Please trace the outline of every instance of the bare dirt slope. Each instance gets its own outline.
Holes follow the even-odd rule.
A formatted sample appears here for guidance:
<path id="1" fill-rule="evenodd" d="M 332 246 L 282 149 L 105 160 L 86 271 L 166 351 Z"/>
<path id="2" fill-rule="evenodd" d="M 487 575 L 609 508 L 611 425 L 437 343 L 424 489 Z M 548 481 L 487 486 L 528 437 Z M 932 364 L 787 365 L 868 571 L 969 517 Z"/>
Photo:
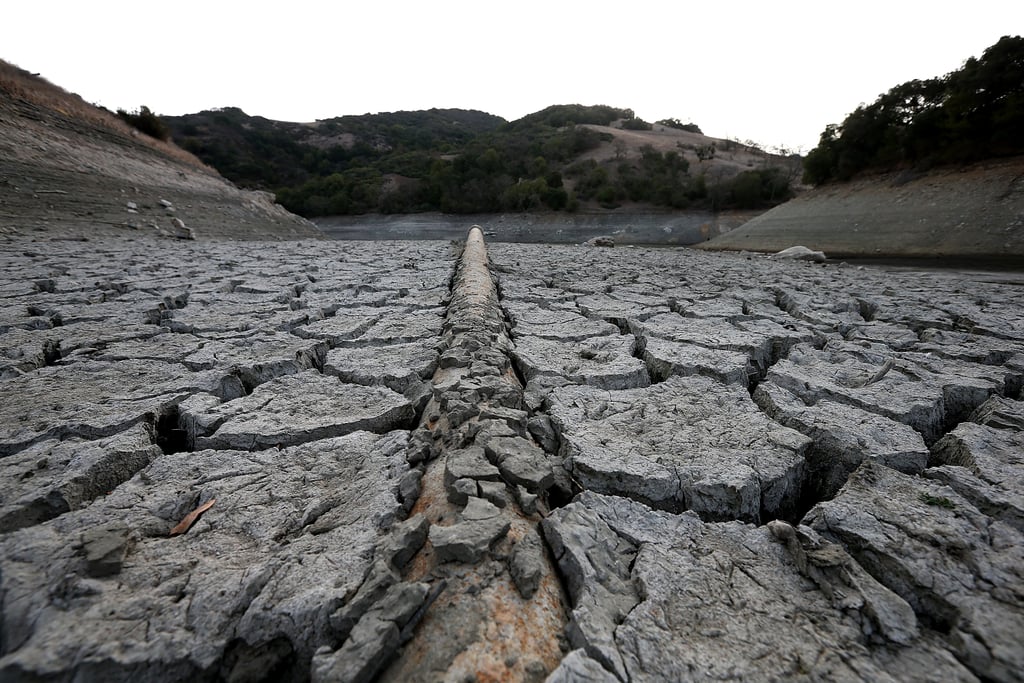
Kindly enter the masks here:
<path id="1" fill-rule="evenodd" d="M 798 181 L 802 171 L 802 159 L 797 156 L 784 156 L 767 152 L 757 147 L 731 140 L 722 139 L 656 124 L 648 131 L 620 129 L 621 121 L 609 126 L 587 125 L 591 129 L 612 135 L 613 139 L 582 155 L 583 159 L 591 158 L 599 162 L 622 157 L 639 157 L 644 147 L 649 146 L 661 153 L 675 151 L 688 160 L 692 174 L 703 172 L 712 177 L 728 178 L 746 170 L 771 166 L 780 168 L 790 176 L 792 183 Z M 705 158 L 698 157 L 698 149 L 703 149 Z M 713 147 L 712 154 L 706 154 Z"/>
<path id="2" fill-rule="evenodd" d="M 175 218 L 186 226 L 199 238 L 255 239 L 316 237 L 320 234 L 312 224 L 281 209 L 267 194 L 241 191 L 185 151 L 135 131 L 111 113 L 91 105 L 44 80 L 0 60 L 0 232 L 47 236 L 73 237 L 189 234 L 176 225 Z"/>
<path id="3" fill-rule="evenodd" d="M 703 244 L 701 248 L 774 252 L 797 244 L 824 251 L 831 257 L 888 257 L 989 259 L 1024 264 L 1024 156 L 962 168 L 937 170 L 917 177 L 908 172 L 889 174 L 816 189 L 759 216 L 732 231 Z"/>

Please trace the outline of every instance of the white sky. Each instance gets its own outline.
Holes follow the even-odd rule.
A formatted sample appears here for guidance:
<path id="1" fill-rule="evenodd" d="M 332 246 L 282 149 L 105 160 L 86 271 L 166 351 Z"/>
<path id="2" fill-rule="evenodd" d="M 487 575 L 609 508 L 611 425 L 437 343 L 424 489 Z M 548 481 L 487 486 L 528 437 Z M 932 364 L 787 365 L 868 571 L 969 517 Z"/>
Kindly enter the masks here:
<path id="1" fill-rule="evenodd" d="M 176 115 L 229 105 L 272 119 L 301 121 L 372 112 L 442 108 L 478 109 L 513 120 L 553 104 L 603 104 L 631 108 L 648 122 L 670 117 L 698 123 L 706 134 L 810 150 L 827 123 L 838 123 L 852 110 L 905 80 L 945 75 L 1004 36 L 1024 34 L 1024 2 L 1009 0 L 959 2 L 888 0 L 790 0 L 670 2 L 635 0 L 521 0 L 503 3 L 454 0 L 293 0 L 281 3 L 174 0 L 166 2 L 83 0 L 34 0 L 8 3 L 0 13 L 0 57 L 109 109 L 147 106 L 158 113 Z"/>

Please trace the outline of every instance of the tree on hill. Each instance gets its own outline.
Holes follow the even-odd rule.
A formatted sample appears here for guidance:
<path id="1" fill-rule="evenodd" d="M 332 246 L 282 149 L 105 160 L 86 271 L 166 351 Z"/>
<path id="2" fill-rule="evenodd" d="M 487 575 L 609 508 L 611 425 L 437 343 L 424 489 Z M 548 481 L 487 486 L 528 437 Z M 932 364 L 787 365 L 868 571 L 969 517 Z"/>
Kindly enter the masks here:
<path id="1" fill-rule="evenodd" d="M 634 112 L 629 109 L 623 109 L 602 105 L 587 106 L 576 104 L 570 105 L 553 105 L 533 114 L 528 115 L 509 124 L 509 128 L 514 129 L 528 127 L 538 124 L 556 128 L 560 128 L 565 126 L 586 124 L 607 126 L 612 122 L 619 119 L 634 119 Z"/>
<path id="2" fill-rule="evenodd" d="M 698 134 L 702 134 L 702 132 L 698 125 L 693 123 L 682 123 L 679 119 L 673 118 L 669 118 L 656 121 L 657 124 L 667 127 L 694 133 Z"/>
<path id="3" fill-rule="evenodd" d="M 131 112 L 123 109 L 117 109 L 116 114 L 120 118 L 139 131 L 154 138 L 166 141 L 170 139 L 170 130 L 164 121 L 146 106 L 142 105 L 139 109 Z"/>
<path id="4" fill-rule="evenodd" d="M 807 155 L 804 164 L 804 180 L 815 184 L 848 179 L 861 172 L 882 172 L 903 167 L 966 163 L 988 158 L 1024 153 L 1024 38 L 1006 36 L 985 51 L 980 59 L 969 58 L 962 68 L 943 77 L 924 80 L 912 80 L 894 87 L 870 105 L 860 106 L 839 125 L 831 124 L 822 132 L 818 146 Z"/>
<path id="5" fill-rule="evenodd" d="M 575 210 L 585 201 L 611 209 L 629 201 L 674 208 L 695 207 L 718 209 L 736 205 L 763 205 L 781 201 L 787 194 L 773 184 L 744 178 L 734 192 L 732 179 L 715 175 L 708 183 L 705 164 L 693 176 L 681 151 L 659 152 L 649 147 L 627 155 L 625 146 L 613 161 L 580 163 L 581 156 L 613 141 L 612 133 L 594 128 L 621 121 L 624 128 L 651 129 L 630 110 L 606 106 L 556 105 L 510 123 L 479 111 L 436 110 L 339 117 L 306 124 L 273 121 L 230 108 L 168 119 L 177 142 L 239 185 L 275 191 L 278 201 L 289 210 L 307 217 L 374 212 L 397 213 L 428 211 L 483 213 L 503 211 Z"/>

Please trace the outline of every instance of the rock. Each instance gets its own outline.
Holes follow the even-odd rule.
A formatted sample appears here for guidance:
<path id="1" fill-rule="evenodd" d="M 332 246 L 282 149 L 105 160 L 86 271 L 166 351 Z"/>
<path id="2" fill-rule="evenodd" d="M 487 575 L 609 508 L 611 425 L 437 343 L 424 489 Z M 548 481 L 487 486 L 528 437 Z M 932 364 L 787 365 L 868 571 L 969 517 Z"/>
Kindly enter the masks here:
<path id="1" fill-rule="evenodd" d="M 15 454 L 0 459 L 0 478 L 7 482 L 0 496 L 0 533 L 40 523 L 71 510 L 79 509 L 98 497 L 111 491 L 161 455 L 161 449 L 154 442 L 153 425 L 141 422 L 108 438 L 92 441 L 73 438 L 41 441 Z"/>
<path id="2" fill-rule="evenodd" d="M 446 489 L 451 489 L 457 480 L 464 479 L 483 481 L 501 481 L 501 475 L 500 470 L 488 461 L 483 449 L 478 447 L 452 450 L 446 454 L 444 478 Z"/>
<path id="3" fill-rule="evenodd" d="M 196 448 L 229 448 L 250 450 L 292 445 L 363 430 L 381 433 L 408 425 L 414 417 L 413 408 L 404 397 L 386 388 L 346 384 L 312 370 L 297 374 L 282 376 L 259 386 L 249 395 L 217 406 L 195 418 L 213 430 L 196 439 Z"/>
<path id="4" fill-rule="evenodd" d="M 550 414 L 563 438 L 567 467 L 584 488 L 630 497 L 662 509 L 676 511 L 693 510 L 708 520 L 744 519 L 753 521 L 783 516 L 799 498 L 805 472 L 805 453 L 811 442 L 806 436 L 768 420 L 751 402 L 745 388 L 698 376 L 673 377 L 648 389 L 607 392 L 587 387 L 565 387 L 552 394 Z"/>
<path id="5" fill-rule="evenodd" d="M 509 569 L 516 586 L 521 596 L 525 599 L 531 599 L 536 592 L 544 572 L 545 561 L 543 544 L 539 535 L 531 530 L 515 543 L 510 560 Z"/>
<path id="6" fill-rule="evenodd" d="M 589 239 L 583 243 L 583 246 L 592 247 L 614 247 L 615 243 L 614 238 L 607 236 L 600 236 Z"/>
<path id="7" fill-rule="evenodd" d="M 775 253 L 772 257 L 778 259 L 806 260 L 818 263 L 822 263 L 826 261 L 826 257 L 824 253 L 820 251 L 815 251 L 803 246 L 794 246 Z"/>
<path id="8" fill-rule="evenodd" d="M 422 583 L 403 583 L 390 587 L 378 604 L 360 619 L 341 648 L 334 652 L 318 651 L 313 657 L 311 681 L 361 683 L 373 680 L 375 675 L 385 664 L 401 643 L 401 631 L 410 621 L 424 602 L 429 592 L 429 585 Z"/>
<path id="9" fill-rule="evenodd" d="M 325 615 L 359 587 L 386 524 L 400 511 L 392 471 L 404 463 L 406 434 L 377 435 L 363 432 L 286 449 L 255 453 L 231 451 L 168 454 L 158 458 L 137 475 L 87 507 L 0 537 L 0 573 L 6 604 L 1 616 L 6 649 L 0 661 L 0 679 L 70 677 L 86 667 L 105 680 L 128 680 L 143 670 L 154 680 L 176 680 L 215 668 L 235 637 L 254 645 L 285 638 L 294 654 L 293 661 L 309 661 L 314 650 L 333 638 Z M 58 580 L 84 566 L 83 552 L 95 556 L 93 568 L 101 573 L 117 570 L 124 536 L 118 529 L 129 529 L 133 548 L 114 578 Z M 187 533 L 170 539 L 167 533 L 201 498 L 218 500 Z M 417 531 L 421 539 L 427 534 L 421 517 L 390 556 L 407 560 Z M 58 591 L 64 609 L 52 608 L 50 591 Z M 81 534 L 87 540 L 78 551 L 67 542 Z M 322 524 L 320 533 L 307 533 L 314 524 Z"/>
<path id="10" fill-rule="evenodd" d="M 851 406 L 823 398 L 809 407 L 789 392 L 769 382 L 760 383 L 752 395 L 755 403 L 772 419 L 809 437 L 813 441 L 807 452 L 809 479 L 814 489 L 814 495 L 820 498 L 832 498 L 849 476 L 866 458 L 903 472 L 918 475 L 928 464 L 929 452 L 920 434 L 907 426 L 882 416 Z"/>
<path id="11" fill-rule="evenodd" d="M 577 649 L 570 652 L 561 662 L 556 670 L 545 679 L 545 683 L 618 683 L 619 679 L 593 659 L 588 656 L 584 650 Z"/>
<path id="12" fill-rule="evenodd" d="M 905 679 L 926 681 L 939 669 L 947 679 L 966 681 L 975 680 L 935 638 L 917 631 L 913 613 L 897 595 L 865 575 L 841 548 L 820 541 L 814 534 L 783 526 L 793 534 L 781 545 L 769 529 L 734 522 L 707 524 L 691 513 L 673 516 L 625 499 L 585 492 L 566 507 L 555 510 L 542 526 L 565 578 L 574 610 L 568 631 L 571 645 L 615 674 L 618 680 L 640 681 L 737 679 L 768 680 L 793 677 L 813 663 L 814 675 L 832 679 Z M 755 652 L 771 652 L 769 657 L 750 656 Z"/>
<path id="13" fill-rule="evenodd" d="M 82 535 L 82 544 L 86 565 L 86 571 L 89 576 L 100 578 L 116 575 L 120 572 L 128 550 L 129 536 L 128 528 L 121 522 L 113 522 L 103 525 L 89 527 Z"/>
<path id="14" fill-rule="evenodd" d="M 423 470 L 415 468 L 408 471 L 402 478 L 399 483 L 399 495 L 406 513 L 411 510 L 419 496 L 421 491 L 421 482 L 423 474 Z"/>
<path id="15" fill-rule="evenodd" d="M 517 503 L 524 514 L 528 515 L 532 515 L 537 512 L 537 506 L 538 496 L 530 492 L 522 486 L 516 486 L 514 490 Z"/>
<path id="16" fill-rule="evenodd" d="M 513 485 L 521 485 L 532 491 L 544 491 L 554 483 L 554 477 L 548 457 L 542 450 L 525 439 L 504 437 L 490 440 L 484 450 L 491 462 L 497 465 L 504 480 Z"/>
<path id="17" fill-rule="evenodd" d="M 490 503 L 479 498 L 470 497 L 465 512 L 460 514 L 456 523 L 446 527 L 435 525 L 430 528 L 429 538 L 440 562 L 453 561 L 468 563 L 478 563 L 490 547 L 506 534 L 510 527 L 509 521 L 502 516 L 499 508 Z"/>
<path id="18" fill-rule="evenodd" d="M 479 488 L 479 496 L 498 507 L 503 508 L 507 504 L 506 487 L 504 483 L 487 481 L 481 481 L 476 484 Z"/>
<path id="19" fill-rule="evenodd" d="M 428 535 L 429 523 L 424 515 L 416 515 L 403 522 L 394 525 L 388 534 L 379 539 L 373 554 L 373 560 L 366 569 L 362 582 L 342 606 L 329 615 L 329 621 L 334 637 L 343 640 L 348 638 L 353 629 L 366 614 L 381 604 L 388 592 L 401 581 L 402 570 L 424 544 Z"/>
<path id="20" fill-rule="evenodd" d="M 535 439 L 542 449 L 549 453 L 553 454 L 558 452 L 560 444 L 560 440 L 552 425 L 549 417 L 545 415 L 534 415 L 528 419 L 527 427 L 531 436 Z"/>
<path id="21" fill-rule="evenodd" d="M 1018 485 L 1024 478 L 1024 432 L 1013 429 L 996 428 L 965 421 L 934 444 L 931 450 L 933 467 L 925 473 L 927 477 L 948 485 L 986 515 L 1005 522 L 1024 534 L 1024 493 Z M 997 416 L 995 403 L 985 403 L 986 409 L 980 411 L 980 417 L 992 424 L 1004 424 L 1004 418 Z"/>
<path id="22" fill-rule="evenodd" d="M 500 421 L 505 423 L 513 433 L 519 436 L 524 436 L 527 432 L 527 423 L 528 413 L 523 410 L 501 406 L 488 406 L 481 409 L 479 413 L 479 421 L 483 422 L 488 421 Z"/>
<path id="23" fill-rule="evenodd" d="M 179 239 L 190 240 L 195 240 L 196 236 L 195 231 L 191 228 L 186 226 L 180 218 L 174 217 L 170 220 L 172 228 L 171 231 L 171 235 Z"/>
<path id="24" fill-rule="evenodd" d="M 1024 628 L 1024 538 L 1018 530 L 987 517 L 950 488 L 891 470 L 868 461 L 863 463 L 833 500 L 820 503 L 805 516 L 805 523 L 826 538 L 840 542 L 871 575 L 909 603 L 922 622 L 948 634 L 947 641 L 952 651 L 977 677 L 995 680 L 1012 680 L 1024 665 L 1024 652 L 1013 635 Z"/>
<path id="25" fill-rule="evenodd" d="M 469 478 L 460 478 L 455 480 L 446 488 L 448 501 L 453 504 L 462 506 L 466 505 L 470 496 L 477 496 L 479 493 L 478 484 L 476 480 Z"/>

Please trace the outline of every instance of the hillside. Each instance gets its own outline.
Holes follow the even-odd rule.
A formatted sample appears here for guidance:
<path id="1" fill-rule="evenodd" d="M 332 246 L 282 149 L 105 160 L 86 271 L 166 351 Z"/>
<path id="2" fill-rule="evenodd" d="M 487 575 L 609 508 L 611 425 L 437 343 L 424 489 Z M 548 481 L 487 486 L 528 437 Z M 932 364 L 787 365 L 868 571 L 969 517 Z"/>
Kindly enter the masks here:
<path id="1" fill-rule="evenodd" d="M 631 110 L 605 106 L 556 105 L 511 122 L 477 111 L 439 110 L 347 116 L 310 123 L 287 123 L 250 115 L 233 108 L 165 119 L 177 142 L 242 186 L 272 190 L 284 207 L 308 217 L 349 214 L 441 212 L 463 214 L 476 213 L 599 210 L 707 210 L 768 208 L 791 196 L 791 185 L 800 173 L 799 157 L 777 156 L 738 142 L 700 135 L 698 126 L 671 121 L 649 124 L 636 118 Z"/>
<path id="2" fill-rule="evenodd" d="M 803 245 L 837 258 L 967 258 L 1020 266 L 1024 261 L 1024 156 L 985 162 L 966 167 L 946 168 L 927 173 L 895 172 L 820 187 L 750 220 L 740 227 L 699 246 L 708 249 L 743 250 L 774 252 L 795 245 Z"/>
<path id="3" fill-rule="evenodd" d="M 269 190 L 302 184 L 310 179 L 364 164 L 371 159 L 392 154 L 410 154 L 424 150 L 448 151 L 482 133 L 490 131 L 505 123 L 504 119 L 481 112 L 452 109 L 341 117 L 307 123 L 277 121 L 258 116 L 251 116 L 237 108 L 224 108 L 174 117 L 162 117 L 179 146 L 195 154 L 235 183 L 249 188 Z"/>
<path id="4" fill-rule="evenodd" d="M 45 236 L 82 237 L 113 235 L 197 236 L 201 238 L 255 239 L 320 237 L 316 227 L 282 209 L 265 193 L 239 190 L 187 151 L 140 133 L 110 112 L 97 108 L 37 76 L 0 60 L 0 232 Z"/>
<path id="5" fill-rule="evenodd" d="M 819 186 L 814 191 L 758 217 L 733 232 L 708 242 L 707 248 L 774 251 L 800 244 L 839 257 L 949 257 L 1002 262 L 1019 267 L 1024 259 L 1024 37 L 1005 36 L 978 57 L 968 58 L 961 68 L 943 76 L 903 83 L 880 95 L 874 103 L 860 106 L 839 125 L 828 125 L 805 161 L 805 180 Z"/>

